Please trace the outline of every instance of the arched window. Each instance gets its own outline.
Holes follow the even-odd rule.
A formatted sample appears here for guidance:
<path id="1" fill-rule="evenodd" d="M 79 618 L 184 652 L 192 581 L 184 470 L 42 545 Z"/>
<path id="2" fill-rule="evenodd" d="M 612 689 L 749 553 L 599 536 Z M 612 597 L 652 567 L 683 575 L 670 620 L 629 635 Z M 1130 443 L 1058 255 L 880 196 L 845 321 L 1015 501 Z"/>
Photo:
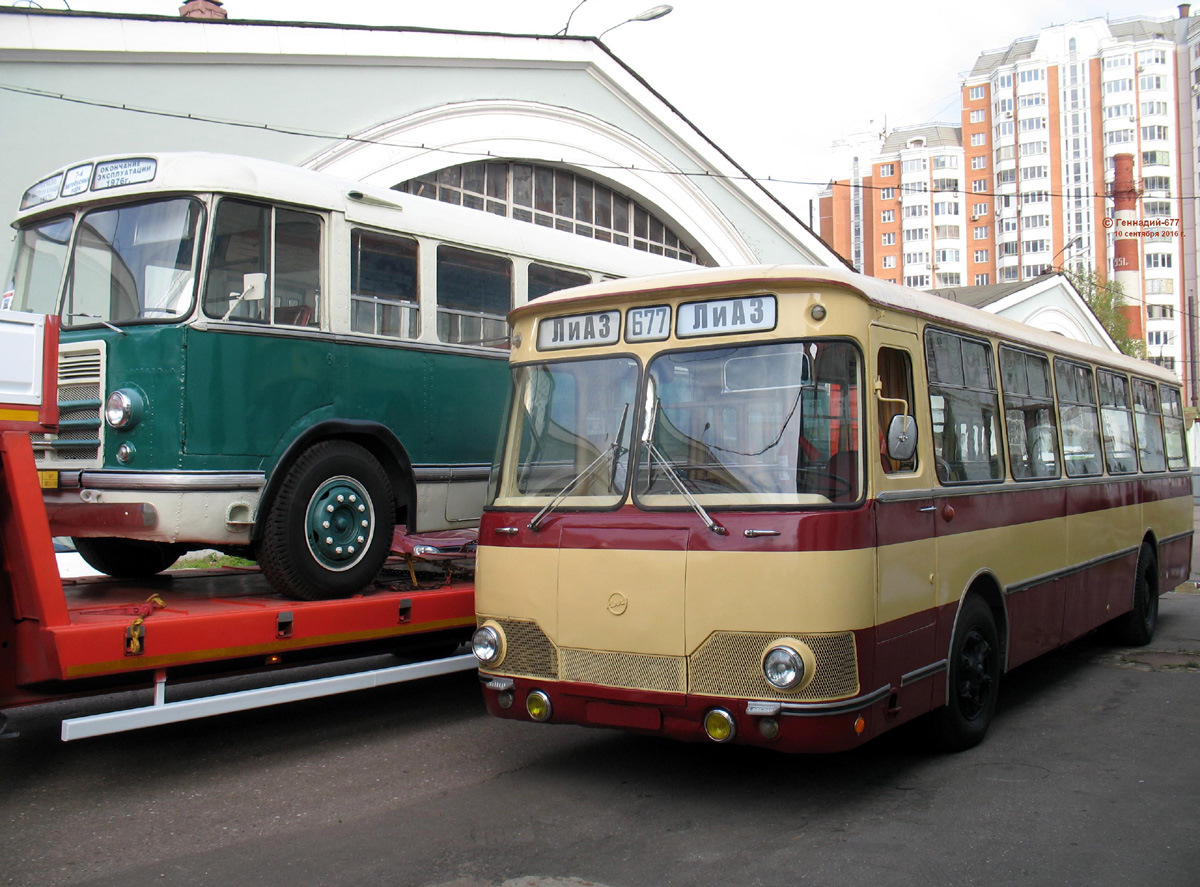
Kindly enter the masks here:
<path id="1" fill-rule="evenodd" d="M 395 190 L 495 214 L 697 264 L 709 264 L 663 222 L 634 200 L 602 184 L 567 170 L 514 161 L 482 161 L 443 169 L 393 186 Z"/>

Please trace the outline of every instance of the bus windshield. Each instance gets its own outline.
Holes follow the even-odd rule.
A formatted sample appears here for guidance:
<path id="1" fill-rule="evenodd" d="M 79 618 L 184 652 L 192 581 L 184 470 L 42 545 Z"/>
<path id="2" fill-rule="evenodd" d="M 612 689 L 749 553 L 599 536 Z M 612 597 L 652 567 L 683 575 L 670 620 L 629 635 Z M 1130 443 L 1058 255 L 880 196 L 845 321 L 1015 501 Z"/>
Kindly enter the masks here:
<path id="1" fill-rule="evenodd" d="M 846 342 L 803 341 L 664 353 L 651 360 L 648 370 L 643 447 L 638 459 L 635 494 L 642 505 L 679 505 L 683 500 L 680 485 L 700 503 L 710 505 L 776 505 L 858 501 L 860 497 L 858 390 L 861 382 L 858 350 Z"/>
<path id="2" fill-rule="evenodd" d="M 62 311 L 64 327 L 83 326 L 99 322 L 118 323 L 140 320 L 169 320 L 188 315 L 192 307 L 198 266 L 201 205 L 197 200 L 181 197 L 125 206 L 107 207 L 91 211 L 79 217 L 75 239 L 68 258 L 65 295 Z M 21 249 L 26 249 L 28 237 L 22 236 Z M 18 256 L 18 270 L 23 262 Z"/>
<path id="3" fill-rule="evenodd" d="M 17 245 L 10 274 L 11 304 L 0 306 L 14 310 L 42 314 L 54 314 L 66 260 L 73 219 L 68 217 L 45 220 L 22 227 L 17 236 Z"/>
<path id="4" fill-rule="evenodd" d="M 633 428 L 639 365 L 631 357 L 621 357 L 519 366 L 514 369 L 514 396 L 509 425 L 508 445 L 495 504 L 502 506 L 545 505 L 557 499 L 568 505 L 613 506 L 623 499 L 626 488 L 628 457 Z"/>

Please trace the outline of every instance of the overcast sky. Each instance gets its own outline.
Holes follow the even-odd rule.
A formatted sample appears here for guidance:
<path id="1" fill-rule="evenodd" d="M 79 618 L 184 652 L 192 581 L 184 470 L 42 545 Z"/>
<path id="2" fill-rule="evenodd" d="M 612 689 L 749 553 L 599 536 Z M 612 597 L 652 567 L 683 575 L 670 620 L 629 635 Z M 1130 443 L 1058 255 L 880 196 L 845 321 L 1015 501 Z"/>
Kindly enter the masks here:
<path id="1" fill-rule="evenodd" d="M 981 51 L 1004 47 L 1019 37 L 1035 35 L 1042 27 L 1088 18 L 1176 17 L 1178 7 L 1119 0 L 1099 4 L 1090 0 L 1014 0 L 988 5 L 960 0 L 911 0 L 898 2 L 822 0 L 673 0 L 674 11 L 658 21 L 629 23 L 605 35 L 604 43 L 726 152 L 756 177 L 810 183 L 805 185 L 767 184 L 806 221 L 809 201 L 827 180 L 848 176 L 850 151 L 843 146 L 863 133 L 929 122 L 959 123 L 959 76 L 970 69 Z M 407 26 L 549 35 L 559 32 L 572 14 L 570 34 L 595 35 L 657 4 L 654 0 L 585 0 L 579 8 L 576 0 L 224 0 L 230 18 Z M 176 15 L 182 0 L 0 0 L 52 9 Z M 869 161 L 874 150 L 866 149 L 862 161 Z"/>

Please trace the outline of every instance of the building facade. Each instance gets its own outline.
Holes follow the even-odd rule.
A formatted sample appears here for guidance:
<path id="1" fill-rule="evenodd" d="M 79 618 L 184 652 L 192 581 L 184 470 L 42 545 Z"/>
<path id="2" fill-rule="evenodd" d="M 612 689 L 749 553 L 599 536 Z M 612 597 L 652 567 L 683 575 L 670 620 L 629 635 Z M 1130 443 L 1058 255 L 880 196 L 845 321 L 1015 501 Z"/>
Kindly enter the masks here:
<path id="1" fill-rule="evenodd" d="M 1044 28 L 1038 35 L 1019 39 L 1000 50 L 983 52 L 962 82 L 962 112 L 959 126 L 926 126 L 894 131 L 873 163 L 869 186 L 861 188 L 865 216 L 878 226 L 870 243 L 862 225 L 863 272 L 925 288 L 965 285 L 984 286 L 1030 281 L 1055 270 L 1092 271 L 1122 284 L 1131 331 L 1145 340 L 1147 358 L 1180 374 L 1193 404 L 1197 399 L 1194 376 L 1195 208 L 1186 195 L 1197 193 L 1197 111 L 1200 107 L 1200 28 L 1183 5 L 1178 19 L 1089 20 Z M 855 190 L 851 179 L 833 183 L 822 198 L 822 235 L 840 251 L 844 242 L 854 243 L 837 192 Z M 1133 214 L 1118 219 L 1112 195 L 1118 155 L 1132 159 Z M 954 202 L 933 190 L 958 178 L 959 227 L 949 225 Z M 927 155 L 930 200 L 919 207 L 913 189 L 920 187 L 922 154 Z M 960 233 L 961 239 L 938 239 L 937 231 Z M 1118 239 L 1132 240 L 1119 260 Z M 928 211 L 929 226 L 915 222 Z"/>

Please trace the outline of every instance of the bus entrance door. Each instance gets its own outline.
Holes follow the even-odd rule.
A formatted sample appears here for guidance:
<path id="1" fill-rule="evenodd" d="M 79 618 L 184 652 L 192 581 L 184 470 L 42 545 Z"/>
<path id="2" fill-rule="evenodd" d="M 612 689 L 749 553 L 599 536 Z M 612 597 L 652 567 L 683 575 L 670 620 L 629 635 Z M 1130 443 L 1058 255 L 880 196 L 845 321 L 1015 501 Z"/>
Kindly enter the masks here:
<path id="1" fill-rule="evenodd" d="M 937 555 L 932 466 L 924 464 L 922 436 L 928 439 L 928 417 L 914 396 L 913 377 L 914 355 L 919 354 L 919 340 L 914 333 L 881 326 L 872 326 L 875 407 L 879 444 L 871 472 L 875 487 L 877 557 L 876 666 L 877 683 L 890 683 L 889 717 L 903 721 L 927 710 L 931 704 L 935 660 Z M 914 458 L 900 462 L 890 457 L 886 437 L 894 416 L 911 416 L 917 435 L 918 453 Z"/>

